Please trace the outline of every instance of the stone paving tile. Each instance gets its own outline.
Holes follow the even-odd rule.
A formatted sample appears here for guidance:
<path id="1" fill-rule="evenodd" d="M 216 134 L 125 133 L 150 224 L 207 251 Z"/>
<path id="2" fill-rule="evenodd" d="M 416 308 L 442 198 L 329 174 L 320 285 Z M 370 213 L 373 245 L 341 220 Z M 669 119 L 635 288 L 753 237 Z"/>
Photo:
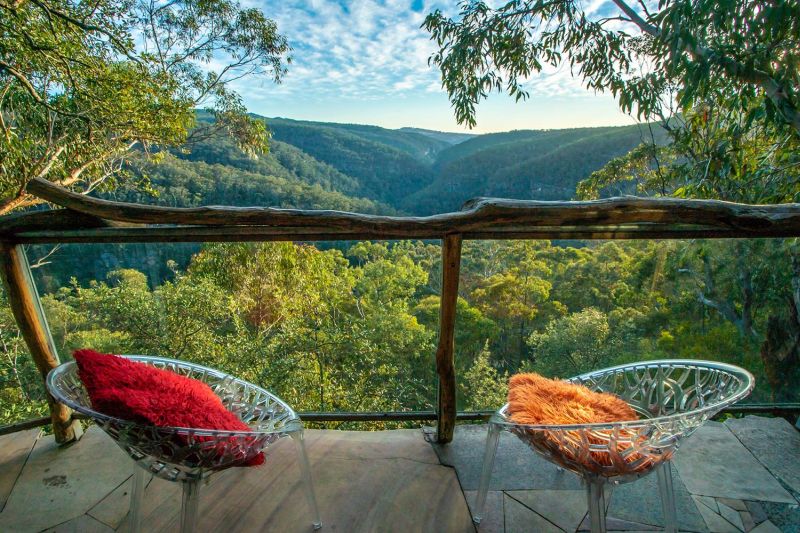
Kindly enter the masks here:
<path id="1" fill-rule="evenodd" d="M 718 502 L 719 504 L 720 515 L 726 520 L 735 526 L 740 530 L 744 530 L 743 522 L 740 516 L 738 511 L 721 502 Z"/>
<path id="2" fill-rule="evenodd" d="M 609 515 L 620 519 L 657 526 L 663 526 L 663 514 L 660 494 L 658 489 L 657 478 L 654 473 L 636 481 L 615 486 L 609 510 Z M 703 532 L 707 531 L 705 524 L 698 510 L 696 505 L 675 468 L 672 468 L 673 486 L 679 528 L 684 531 L 690 531 Z"/>
<path id="3" fill-rule="evenodd" d="M 716 513 L 719 513 L 719 508 L 716 499 L 712 497 L 706 496 L 700 496 L 696 495 L 692 498 L 699 504 L 704 505 Z"/>
<path id="4" fill-rule="evenodd" d="M 11 492 L 27 459 L 30 452 L 33 448 L 40 432 L 38 428 L 0 436 L 0 511 L 2 511 Z"/>
<path id="5" fill-rule="evenodd" d="M 719 514 L 715 513 L 705 505 L 699 504 L 698 509 L 711 533 L 740 533 L 741 530 L 728 521 Z"/>
<path id="6" fill-rule="evenodd" d="M 745 506 L 744 501 L 735 499 L 725 498 L 718 498 L 717 500 L 721 503 L 726 505 L 738 511 L 746 511 L 747 509 L 746 504 Z"/>
<path id="7" fill-rule="evenodd" d="M 131 476 L 87 512 L 88 515 L 109 526 L 116 529 L 121 523 L 128 513 L 130 505 L 130 493 L 132 486 L 132 476 Z M 155 486 L 151 487 L 154 477 L 151 475 L 146 478 L 145 499 L 150 495 Z M 131 468 L 134 469 L 134 464 L 131 460 Z"/>
<path id="8" fill-rule="evenodd" d="M 43 533 L 111 533 L 115 532 L 112 528 L 87 515 L 83 515 L 53 527 L 42 532 Z"/>
<path id="9" fill-rule="evenodd" d="M 777 527 L 769 521 L 765 521 L 754 529 L 753 528 L 752 533 L 786 533 Z"/>
<path id="10" fill-rule="evenodd" d="M 800 533 L 800 506 L 796 504 L 785 504 L 770 502 L 760 502 L 770 522 L 786 533 Z"/>
<path id="11" fill-rule="evenodd" d="M 486 506 L 481 523 L 476 527 L 480 533 L 504 533 L 504 493 L 501 491 L 489 491 L 487 494 Z M 477 491 L 463 491 L 472 515 L 474 508 L 474 503 L 477 495 Z"/>
<path id="12" fill-rule="evenodd" d="M 501 432 L 492 478 L 490 484 L 490 490 L 521 490 L 542 489 L 581 490 L 580 479 L 573 473 L 557 469 L 553 464 L 534 452 L 515 436 L 507 432 Z M 477 490 L 482 466 L 487 432 L 487 425 L 460 425 L 455 428 L 454 440 L 450 443 L 445 445 L 432 444 L 443 465 L 455 467 L 463 490 Z"/>
<path id="13" fill-rule="evenodd" d="M 753 416 L 749 416 L 739 419 L 729 419 L 724 423 L 734 434 L 772 474 L 788 487 L 796 498 L 800 498 L 800 441 L 800 433 L 795 429 L 784 418 L 772 418 Z"/>
<path id="14" fill-rule="evenodd" d="M 755 521 L 753 520 L 752 516 L 749 512 L 745 511 L 740 511 L 739 513 L 744 527 L 744 531 L 747 532 L 751 531 L 756 525 Z"/>
<path id="15" fill-rule="evenodd" d="M 650 531 L 663 531 L 660 527 L 636 523 L 618 519 L 613 517 L 607 517 L 607 531 L 623 531 L 627 533 L 633 532 Z M 590 532 L 590 527 L 589 518 L 587 517 L 581 524 L 577 531 L 581 532 Z"/>
<path id="16" fill-rule="evenodd" d="M 746 500 L 769 501 L 791 503 L 796 501 L 725 425 L 721 423 L 708 422 L 689 437 L 675 455 L 673 462 L 690 494 Z"/>
<path id="17" fill-rule="evenodd" d="M 564 531 L 548 521 L 513 498 L 504 494 L 505 520 L 505 533 L 564 533 Z"/>
<path id="18" fill-rule="evenodd" d="M 526 491 L 507 491 L 507 494 L 559 527 L 567 531 L 575 531 L 580 525 L 587 513 L 587 496 L 584 490 L 530 490 Z"/>
<path id="19" fill-rule="evenodd" d="M 0 531 L 40 531 L 84 514 L 93 506 L 124 481 L 131 474 L 131 461 L 121 449 L 101 430 L 93 426 L 89 428 L 80 441 L 68 447 L 59 447 L 51 437 L 42 438 L 37 441 L 0 517 Z"/>
<path id="20" fill-rule="evenodd" d="M 745 504 L 753 519 L 756 524 L 760 524 L 768 519 L 766 512 L 761 504 L 762 503 L 751 501 L 745 501 Z"/>

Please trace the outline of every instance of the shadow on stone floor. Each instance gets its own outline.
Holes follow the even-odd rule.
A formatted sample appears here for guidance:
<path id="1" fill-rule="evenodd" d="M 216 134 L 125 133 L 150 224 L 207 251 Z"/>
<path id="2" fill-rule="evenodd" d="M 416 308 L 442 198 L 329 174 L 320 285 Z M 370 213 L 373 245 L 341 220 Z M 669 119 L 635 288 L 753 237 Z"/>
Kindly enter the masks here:
<path id="1" fill-rule="evenodd" d="M 672 469 L 680 531 L 720 533 L 754 532 L 759 533 L 800 533 L 800 434 L 784 419 L 749 416 L 724 423 L 709 422 L 686 441 L 676 454 Z M 578 476 L 561 470 L 531 450 L 511 433 L 502 432 L 490 488 L 485 519 L 478 529 L 482 532 L 509 532 L 536 531 L 573 532 L 586 529 L 586 496 Z M 634 482 L 615 486 L 608 502 L 609 531 L 653 531 L 663 528 L 663 517 L 655 476 L 648 476 Z M 469 505 L 474 502 L 482 465 L 487 425 L 462 425 L 457 427 L 453 442 L 447 445 L 432 445 L 441 462 L 454 468 Z"/>

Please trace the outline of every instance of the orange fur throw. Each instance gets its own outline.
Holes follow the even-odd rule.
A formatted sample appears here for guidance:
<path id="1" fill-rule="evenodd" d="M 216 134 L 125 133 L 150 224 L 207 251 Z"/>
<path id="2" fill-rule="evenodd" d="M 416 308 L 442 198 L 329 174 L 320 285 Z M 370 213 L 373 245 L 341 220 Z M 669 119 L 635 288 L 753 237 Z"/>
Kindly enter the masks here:
<path id="1" fill-rule="evenodd" d="M 514 375 L 510 380 L 507 412 L 513 423 L 536 425 L 570 425 L 632 421 L 639 420 L 636 412 L 622 399 L 612 394 L 594 392 L 584 386 L 546 378 L 534 373 Z M 659 458 L 642 455 L 638 450 L 639 438 L 636 429 L 596 430 L 583 434 L 577 430 L 548 430 L 542 431 L 519 428 L 512 431 L 564 467 L 579 473 L 587 471 L 606 476 L 624 475 L 648 470 L 658 463 Z M 583 445 L 584 439 L 596 446 L 587 453 Z M 661 460 L 670 459 L 664 455 Z"/>
<path id="2" fill-rule="evenodd" d="M 517 424 L 532 424 L 559 425 L 627 421 L 639 419 L 636 413 L 625 401 L 612 394 L 594 392 L 584 386 L 547 378 L 535 373 L 516 374 L 510 379 L 508 398 L 510 418 Z"/>

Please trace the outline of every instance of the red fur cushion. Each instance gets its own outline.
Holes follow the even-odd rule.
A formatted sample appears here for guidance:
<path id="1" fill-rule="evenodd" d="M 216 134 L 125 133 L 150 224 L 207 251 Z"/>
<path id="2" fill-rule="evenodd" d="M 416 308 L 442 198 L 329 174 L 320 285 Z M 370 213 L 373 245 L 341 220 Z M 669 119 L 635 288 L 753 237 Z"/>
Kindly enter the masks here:
<path id="1" fill-rule="evenodd" d="M 111 354 L 102 354 L 89 349 L 80 349 L 73 353 L 79 369 L 79 376 L 86 388 L 94 409 L 108 415 L 146 425 L 232 431 L 251 431 L 250 427 L 225 408 L 221 400 L 208 385 L 197 380 Z M 245 463 L 249 467 L 261 464 L 265 461 L 262 452 Z"/>

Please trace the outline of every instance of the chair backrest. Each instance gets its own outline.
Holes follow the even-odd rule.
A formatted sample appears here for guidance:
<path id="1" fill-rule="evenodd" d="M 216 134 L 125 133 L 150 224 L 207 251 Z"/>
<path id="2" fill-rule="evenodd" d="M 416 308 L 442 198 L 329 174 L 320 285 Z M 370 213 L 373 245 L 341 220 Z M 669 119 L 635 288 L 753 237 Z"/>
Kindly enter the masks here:
<path id="1" fill-rule="evenodd" d="M 621 365 L 577 376 L 568 381 L 584 385 L 593 390 L 613 393 L 626 401 L 644 418 L 651 418 L 689 413 L 699 410 L 713 411 L 711 416 L 723 408 L 744 398 L 752 391 L 755 382 L 751 373 L 737 366 L 709 361 L 679 360 L 658 360 L 654 361 Z"/>

